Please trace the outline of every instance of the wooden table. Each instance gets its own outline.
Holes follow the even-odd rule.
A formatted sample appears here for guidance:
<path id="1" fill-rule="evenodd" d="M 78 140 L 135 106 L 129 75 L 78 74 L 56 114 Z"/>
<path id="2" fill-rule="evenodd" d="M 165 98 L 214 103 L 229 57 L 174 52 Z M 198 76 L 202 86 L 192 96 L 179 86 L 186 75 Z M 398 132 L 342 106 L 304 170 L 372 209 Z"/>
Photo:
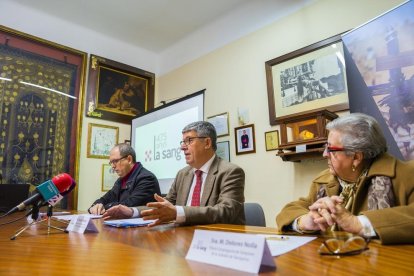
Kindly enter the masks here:
<path id="1" fill-rule="evenodd" d="M 106 226 L 99 220 L 93 220 L 100 232 L 83 234 L 71 233 L 66 234 L 53 230 L 48 236 L 46 227 L 42 225 L 36 225 L 31 227 L 15 240 L 9 240 L 15 231 L 27 222 L 21 221 L 11 224 L 0 226 L 0 275 L 221 275 L 243 275 L 244 273 L 233 270 L 186 260 L 185 258 L 194 233 L 194 229 L 205 229 L 223 231 L 232 231 L 254 233 L 276 233 L 276 229 L 272 228 L 226 225 L 213 225 L 190 227 L 175 227 L 171 225 L 164 225 L 153 228 L 137 228 L 119 229 Z M 369 250 L 358 256 L 340 257 L 321 256 L 316 252 L 322 240 L 318 239 L 295 250 L 275 258 L 277 269 L 260 271 L 264 275 L 402 275 L 414 275 L 414 245 L 383 246 L 377 243 L 371 243 Z M 19 213 L 7 218 L 0 219 L 0 224 L 23 215 Z M 54 225 L 62 225 L 57 221 Z"/>

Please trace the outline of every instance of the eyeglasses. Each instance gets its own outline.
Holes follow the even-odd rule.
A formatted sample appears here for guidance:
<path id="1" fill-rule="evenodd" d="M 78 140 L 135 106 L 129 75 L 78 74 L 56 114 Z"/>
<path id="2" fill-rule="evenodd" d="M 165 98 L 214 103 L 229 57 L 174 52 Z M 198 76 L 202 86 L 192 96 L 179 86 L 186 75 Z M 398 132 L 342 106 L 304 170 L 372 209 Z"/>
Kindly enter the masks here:
<path id="1" fill-rule="evenodd" d="M 369 239 L 365 239 L 360 236 L 353 236 L 352 234 L 346 233 L 345 235 L 343 234 L 339 235 L 335 235 L 324 240 L 318 251 L 322 255 L 346 256 L 355 255 L 359 254 L 368 249 L 368 245 L 370 241 Z"/>
<path id="2" fill-rule="evenodd" d="M 327 142 L 324 146 L 324 150 L 328 153 L 334 152 L 347 151 L 347 149 L 342 147 L 333 146 L 329 146 Z"/>
<path id="3" fill-rule="evenodd" d="M 123 159 L 127 158 L 129 156 L 124 156 L 118 159 L 114 159 L 109 161 L 108 164 L 112 166 L 114 165 L 115 167 L 118 163 L 118 162 L 122 160 Z"/>
<path id="4" fill-rule="evenodd" d="M 187 145 L 185 146 L 189 146 L 195 139 L 202 139 L 207 138 L 209 137 L 205 137 L 199 136 L 201 137 L 187 137 L 185 140 L 181 141 L 180 142 L 180 146 Z"/>

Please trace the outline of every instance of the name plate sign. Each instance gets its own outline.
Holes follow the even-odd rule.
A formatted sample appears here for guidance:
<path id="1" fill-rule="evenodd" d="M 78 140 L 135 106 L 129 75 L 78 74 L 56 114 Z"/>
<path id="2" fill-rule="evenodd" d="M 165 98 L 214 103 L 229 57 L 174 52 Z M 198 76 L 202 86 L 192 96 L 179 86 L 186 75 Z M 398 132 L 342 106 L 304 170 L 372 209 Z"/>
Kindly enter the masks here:
<path id="1" fill-rule="evenodd" d="M 257 235 L 226 232 L 201 230 L 195 230 L 193 239 L 189 250 L 185 259 L 216 265 L 242 271 L 253 273 L 258 273 L 261 265 L 272 267 L 276 267 L 276 265 L 268 247 L 265 237 Z"/>
<path id="2" fill-rule="evenodd" d="M 71 219 L 69 224 L 66 229 L 67 231 L 72 232 L 82 233 L 89 232 L 99 232 L 95 225 L 91 219 L 91 217 L 87 215 L 76 215 L 71 218 Z"/>

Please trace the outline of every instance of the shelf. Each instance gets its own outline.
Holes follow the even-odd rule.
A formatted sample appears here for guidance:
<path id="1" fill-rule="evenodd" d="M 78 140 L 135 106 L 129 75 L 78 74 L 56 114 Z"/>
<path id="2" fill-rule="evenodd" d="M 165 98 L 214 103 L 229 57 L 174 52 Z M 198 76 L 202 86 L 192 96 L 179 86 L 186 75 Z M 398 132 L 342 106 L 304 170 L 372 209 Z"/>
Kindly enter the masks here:
<path id="1" fill-rule="evenodd" d="M 277 155 L 277 156 L 281 157 L 283 161 L 287 161 L 298 162 L 305 159 L 323 159 L 323 153 L 324 149 L 323 147 L 321 148 L 316 148 L 310 149 L 304 152 L 300 152 L 290 151 L 286 152 L 280 149 Z"/>
<path id="2" fill-rule="evenodd" d="M 278 148 L 277 156 L 281 157 L 283 161 L 288 161 L 299 162 L 305 159 L 323 159 L 324 144 L 326 143 L 328 134 L 326 130 L 326 124 L 339 116 L 327 110 L 317 110 L 317 111 L 306 113 L 295 116 L 291 116 L 283 120 L 280 125 L 281 142 Z M 302 148 L 296 153 L 300 146 Z M 306 149 L 305 152 L 301 150 Z"/>

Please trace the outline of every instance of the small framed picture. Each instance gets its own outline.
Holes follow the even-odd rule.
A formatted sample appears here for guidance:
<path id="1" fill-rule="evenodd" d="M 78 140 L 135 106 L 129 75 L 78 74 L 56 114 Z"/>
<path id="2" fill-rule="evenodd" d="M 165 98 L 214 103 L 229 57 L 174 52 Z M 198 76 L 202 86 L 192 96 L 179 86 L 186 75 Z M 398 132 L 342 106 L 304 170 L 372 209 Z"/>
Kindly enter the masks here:
<path id="1" fill-rule="evenodd" d="M 109 157 L 109 152 L 118 142 L 119 128 L 117 127 L 97 124 L 89 123 L 88 128 L 87 156 L 89 158 L 100 158 L 105 159 Z"/>
<path id="2" fill-rule="evenodd" d="M 124 143 L 130 145 L 131 145 L 131 140 L 124 140 Z"/>
<path id="3" fill-rule="evenodd" d="M 275 150 L 279 147 L 279 134 L 278 130 L 273 130 L 275 131 L 271 131 L 265 132 L 265 141 L 266 151 L 270 151 Z"/>
<path id="4" fill-rule="evenodd" d="M 228 112 L 224 112 L 226 113 L 223 113 L 208 117 L 207 120 L 209 122 L 213 124 L 215 128 L 217 133 L 217 137 L 220 137 L 229 135 L 229 119 Z"/>
<path id="5" fill-rule="evenodd" d="M 102 167 L 102 186 L 101 190 L 104 191 L 109 191 L 113 186 L 119 177 L 112 168 L 109 164 L 103 164 Z"/>
<path id="6" fill-rule="evenodd" d="M 256 152 L 255 145 L 255 143 L 254 124 L 250 124 L 235 128 L 236 149 L 236 153 L 237 155 L 241 154 L 254 153 Z"/>
<path id="7" fill-rule="evenodd" d="M 229 162 L 230 162 L 230 150 L 229 141 L 224 141 L 220 142 L 217 142 L 217 146 L 216 155 L 220 157 L 220 158 Z"/>

